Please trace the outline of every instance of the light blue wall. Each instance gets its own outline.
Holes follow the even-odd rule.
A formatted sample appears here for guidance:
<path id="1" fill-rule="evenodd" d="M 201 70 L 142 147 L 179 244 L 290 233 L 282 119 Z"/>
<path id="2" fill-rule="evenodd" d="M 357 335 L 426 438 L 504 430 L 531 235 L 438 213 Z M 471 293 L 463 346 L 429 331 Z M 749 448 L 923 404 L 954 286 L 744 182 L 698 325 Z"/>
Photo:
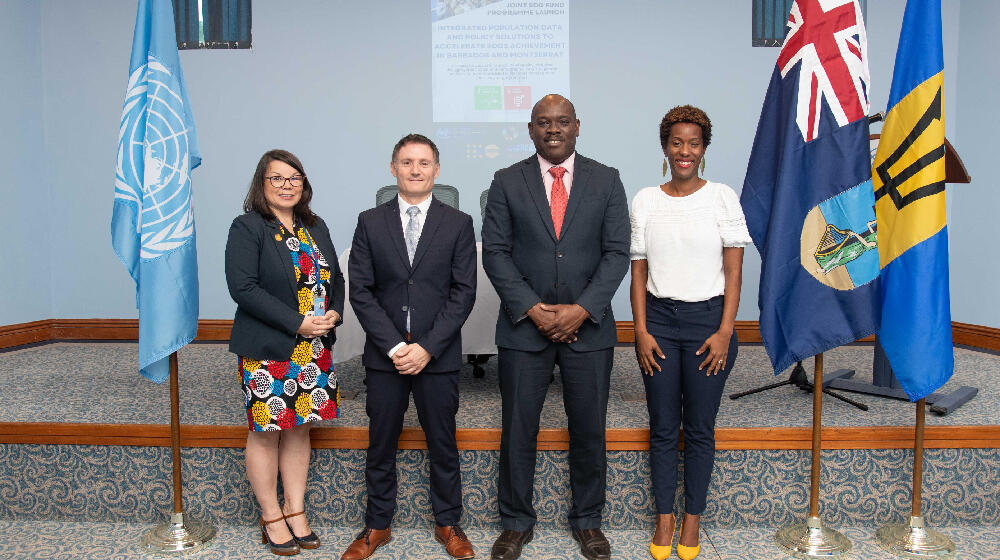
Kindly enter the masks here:
<path id="1" fill-rule="evenodd" d="M 52 316 L 51 285 L 53 252 L 60 250 L 51 245 L 48 229 L 50 221 L 51 203 L 43 152 L 42 115 L 42 61 L 39 35 L 41 21 L 39 4 L 31 0 L 6 1 L 0 9 L 0 74 L 4 80 L 3 93 L 0 97 L 0 221 L 3 233 L 0 243 L 0 325 L 44 319 Z"/>
<path id="2" fill-rule="evenodd" d="M 313 208 L 331 224 L 338 252 L 348 247 L 358 212 L 372 205 L 376 187 L 393 182 L 387 168 L 392 143 L 411 130 L 434 136 L 438 127 L 431 122 L 429 20 L 425 2 L 254 1 L 253 50 L 181 52 L 205 163 L 194 174 L 202 318 L 231 318 L 234 307 L 225 288 L 222 262 L 227 225 L 239 211 L 248 181 L 260 153 L 281 146 L 301 156 L 316 191 Z M 582 123 L 579 151 L 620 169 L 630 198 L 639 189 L 662 182 L 657 128 L 663 113 L 675 104 L 692 103 L 704 108 L 714 120 L 713 143 L 707 154 L 706 176 L 740 189 L 763 97 L 779 49 L 749 47 L 750 3 L 743 0 L 606 2 L 574 0 L 571 5 L 571 92 Z M 103 2 L 99 10 L 91 2 L 24 2 L 15 27 L 41 31 L 34 64 L 15 60 L 41 84 L 13 115 L 20 122 L 44 120 L 44 166 L 53 194 L 48 201 L 51 238 L 59 241 L 46 287 L 58 285 L 45 309 L 21 308 L 39 283 L 12 286 L 17 312 L 0 311 L 0 325 L 43 317 L 135 317 L 133 284 L 110 248 L 108 231 L 117 130 L 129 59 L 135 3 L 131 0 Z M 868 2 L 873 110 L 884 109 L 904 0 Z M 496 168 L 511 164 L 522 156 L 503 154 L 495 160 L 468 161 L 454 143 L 443 150 L 440 182 L 460 186 L 463 207 L 479 224 L 478 194 L 487 187 Z M 959 0 L 945 0 L 946 91 L 976 90 L 979 70 L 971 66 L 959 81 Z M 755 319 L 759 260 L 752 248 L 747 251 L 740 319 Z M 973 309 L 987 287 L 955 294 L 955 320 L 997 325 L 996 319 L 973 320 L 963 314 Z M 961 25 L 981 25 L 983 38 L 961 38 L 963 52 L 988 44 L 986 21 L 962 6 Z M 620 320 L 630 318 L 626 279 L 614 302 Z M 955 286 L 969 273 L 963 262 L 953 264 Z M 947 115 L 956 115 L 956 93 L 945 98 Z M 63 283 L 60 271 L 75 271 L 75 282 Z M 23 263 L 28 258 L 19 247 L 12 259 Z M 948 137 L 957 138 L 954 120 L 948 121 Z M 13 205 L 24 208 L 28 200 L 15 199 Z"/>
<path id="3" fill-rule="evenodd" d="M 1000 328 L 1000 292 L 997 287 L 1000 276 L 1000 252 L 997 248 L 998 214 L 1000 207 L 1000 170 L 997 159 L 997 136 L 1000 131 L 1000 112 L 997 108 L 1000 85 L 1000 59 L 996 51 L 997 32 L 1000 19 L 1000 3 L 992 0 L 964 0 L 961 9 L 958 64 L 953 74 L 957 76 L 956 110 L 946 117 L 957 123 L 957 133 L 948 136 L 962 158 L 972 178 L 972 183 L 949 186 L 949 234 L 950 238 L 952 311 L 954 320 Z"/>

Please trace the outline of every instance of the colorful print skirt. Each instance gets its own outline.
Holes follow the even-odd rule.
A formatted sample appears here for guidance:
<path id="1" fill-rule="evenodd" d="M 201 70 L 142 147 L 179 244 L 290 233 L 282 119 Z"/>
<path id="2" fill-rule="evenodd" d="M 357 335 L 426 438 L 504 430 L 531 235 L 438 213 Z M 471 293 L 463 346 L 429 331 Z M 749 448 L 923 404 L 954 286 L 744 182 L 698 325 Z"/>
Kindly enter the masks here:
<path id="1" fill-rule="evenodd" d="M 330 348 L 324 346 L 321 338 L 308 339 L 300 337 L 289 361 L 257 360 L 240 356 L 238 361 L 246 402 L 249 429 L 253 431 L 269 431 L 287 429 L 313 421 L 337 418 L 339 409 L 339 394 L 336 375 L 333 367 Z"/>

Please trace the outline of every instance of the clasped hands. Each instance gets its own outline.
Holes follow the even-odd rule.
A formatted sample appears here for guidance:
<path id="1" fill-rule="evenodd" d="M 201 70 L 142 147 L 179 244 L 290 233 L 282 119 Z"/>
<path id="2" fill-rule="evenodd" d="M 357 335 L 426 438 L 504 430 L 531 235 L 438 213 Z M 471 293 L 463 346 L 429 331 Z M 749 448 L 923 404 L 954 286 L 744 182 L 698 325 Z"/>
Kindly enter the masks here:
<path id="1" fill-rule="evenodd" d="M 305 316 L 297 332 L 299 334 L 308 338 L 312 338 L 324 336 L 334 329 L 336 324 L 340 319 L 340 314 L 333 310 L 329 310 L 325 314 L 320 316 L 312 315 Z"/>
<path id="2" fill-rule="evenodd" d="M 571 343 L 577 340 L 576 332 L 589 315 L 586 309 L 577 304 L 548 304 L 540 302 L 528 310 L 527 315 L 535 324 L 542 335 L 554 342 L 560 342 Z"/>
<path id="3" fill-rule="evenodd" d="M 391 356 L 395 367 L 398 372 L 403 375 L 416 375 L 424 368 L 431 359 L 431 355 L 417 343 L 405 344 Z"/>

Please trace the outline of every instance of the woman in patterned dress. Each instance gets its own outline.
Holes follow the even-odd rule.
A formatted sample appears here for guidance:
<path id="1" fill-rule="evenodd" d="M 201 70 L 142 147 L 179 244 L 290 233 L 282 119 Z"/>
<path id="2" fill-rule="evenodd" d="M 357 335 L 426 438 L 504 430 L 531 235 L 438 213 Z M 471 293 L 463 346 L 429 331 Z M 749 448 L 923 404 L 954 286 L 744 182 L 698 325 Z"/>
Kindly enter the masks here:
<path id="1" fill-rule="evenodd" d="M 338 382 L 332 365 L 331 350 L 344 305 L 344 281 L 326 223 L 309 209 L 313 191 L 299 160 L 286 150 L 272 150 L 261 156 L 244 203 L 244 214 L 236 218 L 230 228 L 225 257 L 227 284 L 237 306 L 229 349 L 238 356 L 238 369 L 246 399 L 249 431 L 245 454 L 247 475 L 261 510 L 262 541 L 277 555 L 293 555 L 301 548 L 317 548 L 320 543 L 304 516 L 304 496 L 311 449 L 309 431 L 311 422 L 338 417 Z M 284 503 L 279 505 L 276 480 L 280 470 Z"/>

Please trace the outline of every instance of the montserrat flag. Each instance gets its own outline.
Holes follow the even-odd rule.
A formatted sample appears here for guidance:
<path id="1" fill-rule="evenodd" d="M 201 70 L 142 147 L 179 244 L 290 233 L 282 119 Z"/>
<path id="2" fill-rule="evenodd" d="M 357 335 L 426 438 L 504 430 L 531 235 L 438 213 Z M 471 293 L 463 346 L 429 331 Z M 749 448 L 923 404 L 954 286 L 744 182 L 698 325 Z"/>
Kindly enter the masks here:
<path id="1" fill-rule="evenodd" d="M 741 196 L 749 231 L 762 258 L 759 297 L 761 335 L 776 374 L 800 360 L 875 333 L 879 325 L 879 268 L 871 168 L 868 119 L 870 82 L 867 53 L 867 39 L 861 8 L 856 0 L 795 0 L 788 16 L 788 30 L 767 90 Z"/>
<path id="2" fill-rule="evenodd" d="M 873 172 L 879 245 L 878 250 L 882 281 L 882 320 L 878 335 L 894 373 L 908 396 L 914 401 L 926 396 L 944 384 L 951 376 L 954 366 L 949 293 L 948 237 L 946 219 L 943 90 L 943 59 L 940 0 L 907 0 L 886 115 L 875 158 Z"/>

